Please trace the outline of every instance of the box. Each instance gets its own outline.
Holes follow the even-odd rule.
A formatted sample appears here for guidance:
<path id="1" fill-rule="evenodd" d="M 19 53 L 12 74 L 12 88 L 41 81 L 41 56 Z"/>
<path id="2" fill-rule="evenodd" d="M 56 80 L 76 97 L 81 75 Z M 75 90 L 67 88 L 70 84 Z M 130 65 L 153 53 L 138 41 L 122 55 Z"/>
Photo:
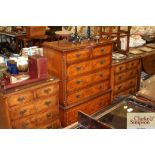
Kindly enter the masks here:
<path id="1" fill-rule="evenodd" d="M 32 37 L 41 36 L 45 35 L 46 31 L 46 26 L 26 26 L 26 33 L 27 37 Z"/>
<path id="2" fill-rule="evenodd" d="M 47 62 L 47 58 L 43 56 L 36 55 L 34 56 L 29 56 L 28 58 L 29 74 L 31 78 L 47 78 L 48 76 L 48 69 Z"/>

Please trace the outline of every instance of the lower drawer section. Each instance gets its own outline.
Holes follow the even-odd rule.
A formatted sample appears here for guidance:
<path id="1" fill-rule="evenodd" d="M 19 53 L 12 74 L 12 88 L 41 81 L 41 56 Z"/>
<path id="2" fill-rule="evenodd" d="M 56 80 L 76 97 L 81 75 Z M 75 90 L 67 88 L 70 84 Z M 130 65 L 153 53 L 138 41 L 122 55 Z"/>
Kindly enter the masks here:
<path id="1" fill-rule="evenodd" d="M 77 121 L 77 115 L 78 111 L 81 111 L 86 113 L 87 114 L 92 114 L 96 112 L 102 108 L 111 104 L 111 92 L 109 92 L 105 94 L 88 101 L 76 106 L 66 109 L 65 109 L 62 107 L 60 107 L 60 117 L 61 123 L 63 127 L 67 126 Z"/>

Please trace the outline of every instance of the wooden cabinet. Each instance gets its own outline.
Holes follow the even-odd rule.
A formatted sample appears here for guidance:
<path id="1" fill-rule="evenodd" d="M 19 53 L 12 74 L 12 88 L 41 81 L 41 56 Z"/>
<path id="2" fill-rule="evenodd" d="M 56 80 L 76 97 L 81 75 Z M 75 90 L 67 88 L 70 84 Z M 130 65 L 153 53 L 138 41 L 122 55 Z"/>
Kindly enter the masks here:
<path id="1" fill-rule="evenodd" d="M 33 83 L 29 84 L 26 86 L 22 86 L 11 89 L 5 90 L 1 89 L 0 96 L 0 128 L 19 128 L 23 129 L 36 128 L 60 128 L 59 111 L 59 80 L 53 77 L 52 78 L 38 82 Z"/>
<path id="2" fill-rule="evenodd" d="M 140 58 L 135 58 L 137 59 L 133 59 L 125 61 L 121 63 L 115 64 L 113 64 L 112 71 L 112 91 L 112 98 L 114 98 L 120 95 L 124 95 L 131 94 L 135 93 L 139 88 L 140 81 L 141 63 Z"/>
<path id="3" fill-rule="evenodd" d="M 81 110 L 87 113 L 91 114 L 95 112 L 105 106 L 111 103 L 110 102 L 111 87 L 110 86 L 111 67 L 112 57 L 112 48 L 113 42 L 106 40 L 99 44 L 93 43 L 85 43 L 77 45 L 70 43 L 64 43 L 63 41 L 55 42 L 48 42 L 43 44 L 44 51 L 44 55 L 48 58 L 48 70 L 51 75 L 57 76 L 61 79 L 60 86 L 60 111 L 61 115 L 60 115 L 62 126 L 66 126 L 76 121 L 77 121 L 77 110 Z M 92 100 L 100 101 L 101 97 L 103 100 L 105 92 L 109 96 L 108 101 L 98 102 Z"/>

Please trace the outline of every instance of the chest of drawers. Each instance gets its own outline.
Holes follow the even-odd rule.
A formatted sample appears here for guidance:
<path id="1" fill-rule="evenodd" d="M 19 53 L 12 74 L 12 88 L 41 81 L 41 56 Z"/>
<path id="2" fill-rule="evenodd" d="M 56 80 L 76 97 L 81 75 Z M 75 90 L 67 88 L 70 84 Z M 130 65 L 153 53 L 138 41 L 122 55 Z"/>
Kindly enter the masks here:
<path id="1" fill-rule="evenodd" d="M 112 98 L 114 98 L 120 95 L 124 95 L 131 94 L 135 93 L 139 88 L 140 81 L 141 63 L 140 58 L 137 58 L 137 59 L 125 61 L 121 63 L 117 64 L 113 64 L 112 69 L 112 88 Z"/>
<path id="2" fill-rule="evenodd" d="M 44 51 L 44 55 L 48 58 L 48 72 L 52 75 L 58 76 L 61 80 L 60 85 L 60 115 L 62 126 L 66 126 L 76 121 L 77 119 L 77 111 L 80 110 L 86 111 L 84 109 L 90 114 L 95 112 L 101 108 L 110 104 L 110 96 L 108 102 L 108 104 L 106 100 L 105 104 L 101 104 L 95 108 L 95 104 L 92 100 L 96 98 L 104 98 L 105 94 L 109 95 L 111 94 L 110 89 L 111 89 L 110 84 L 111 66 L 112 58 L 111 53 L 112 55 L 112 45 L 113 45 L 112 41 L 105 41 L 101 43 L 97 44 L 86 43 L 79 45 L 75 45 L 71 43 L 65 43 L 61 42 L 49 42 L 43 44 Z"/>
<path id="3" fill-rule="evenodd" d="M 0 128 L 16 128 L 20 129 L 41 128 L 60 128 L 59 109 L 59 80 L 55 78 L 51 78 L 49 79 L 24 86 L 16 87 L 15 89 L 5 90 L 1 90 L 0 95 Z"/>

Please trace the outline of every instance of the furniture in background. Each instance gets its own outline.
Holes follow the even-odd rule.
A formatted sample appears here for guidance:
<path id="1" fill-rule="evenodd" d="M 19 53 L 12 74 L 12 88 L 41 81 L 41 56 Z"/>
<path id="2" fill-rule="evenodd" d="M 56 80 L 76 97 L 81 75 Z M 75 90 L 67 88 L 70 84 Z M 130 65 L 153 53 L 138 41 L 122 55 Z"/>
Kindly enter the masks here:
<path id="1" fill-rule="evenodd" d="M 59 117 L 59 80 L 53 77 L 46 80 L 25 85 L 26 86 L 20 86 L 13 89 L 3 90 L 2 88 L 0 91 L 0 128 L 14 128 L 18 129 L 43 128 L 59 128 L 61 127 Z"/>
<path id="2" fill-rule="evenodd" d="M 93 45 L 89 42 L 83 42 L 83 44 L 78 44 L 78 45 L 67 42 L 59 41 L 59 44 L 57 41 L 53 42 L 47 42 L 43 43 L 44 54 L 48 59 L 48 73 L 56 76 L 60 78 L 61 82 L 60 83 L 60 115 L 62 126 L 66 126 L 73 123 L 77 121 L 77 114 L 78 110 L 82 111 L 88 114 L 91 114 L 108 105 L 111 104 L 111 93 L 110 80 L 111 72 L 112 52 L 112 48 L 113 42 L 109 40 L 106 40 L 98 44 L 94 42 Z"/>
<path id="3" fill-rule="evenodd" d="M 117 51 L 121 53 L 126 54 L 128 51 L 129 53 L 129 46 L 130 38 L 130 34 L 131 26 L 127 26 L 127 29 L 125 30 L 126 29 L 121 26 L 94 26 L 94 35 L 99 35 L 101 37 L 105 37 L 111 39 L 117 38 L 116 39 L 116 41 L 114 45 L 115 45 L 114 47 L 114 51 Z M 121 38 L 123 38 L 126 37 L 126 49 L 122 49 L 121 46 Z"/>
<path id="4" fill-rule="evenodd" d="M 140 84 L 141 68 L 141 61 L 140 57 L 135 57 L 137 58 L 128 58 L 122 61 L 113 63 L 112 66 L 111 82 L 112 86 L 112 99 L 116 98 L 118 96 L 123 95 L 132 94 L 136 93 L 139 89 Z"/>

